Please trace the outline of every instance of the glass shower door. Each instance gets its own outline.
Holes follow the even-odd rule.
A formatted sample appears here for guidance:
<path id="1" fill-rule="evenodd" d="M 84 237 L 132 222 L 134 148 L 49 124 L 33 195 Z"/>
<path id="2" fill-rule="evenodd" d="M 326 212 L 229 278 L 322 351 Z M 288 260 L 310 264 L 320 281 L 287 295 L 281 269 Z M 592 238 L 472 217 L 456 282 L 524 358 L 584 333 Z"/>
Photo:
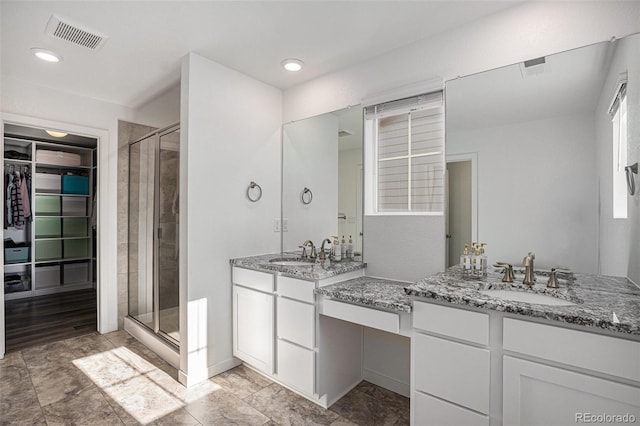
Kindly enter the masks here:
<path id="1" fill-rule="evenodd" d="M 128 253 L 128 285 L 129 315 L 153 330 L 155 313 L 154 304 L 154 197 L 156 178 L 155 164 L 156 150 L 156 136 L 152 136 L 129 145 L 129 212 Z"/>
<path id="2" fill-rule="evenodd" d="M 129 316 L 136 320 L 164 339 L 176 345 L 180 343 L 179 326 L 179 272 L 178 239 L 179 217 L 178 211 L 179 201 L 179 128 L 175 126 L 158 132 L 129 144 L 129 197 L 128 280 Z"/>
<path id="3" fill-rule="evenodd" d="M 158 168 L 159 184 L 157 213 L 158 223 L 158 274 L 159 330 L 170 338 L 178 342 L 180 341 L 179 330 L 179 265 L 178 261 L 179 233 L 179 140 L 180 136 L 179 129 L 174 129 L 159 136 L 159 157 Z"/>

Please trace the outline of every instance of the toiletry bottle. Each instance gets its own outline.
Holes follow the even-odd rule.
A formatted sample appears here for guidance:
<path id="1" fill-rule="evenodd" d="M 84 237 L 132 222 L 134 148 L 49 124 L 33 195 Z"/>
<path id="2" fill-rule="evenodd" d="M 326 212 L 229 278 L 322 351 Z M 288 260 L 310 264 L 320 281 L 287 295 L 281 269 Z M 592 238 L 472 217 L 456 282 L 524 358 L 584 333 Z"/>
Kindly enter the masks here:
<path id="1" fill-rule="evenodd" d="M 337 236 L 333 236 L 333 242 L 334 260 L 336 261 L 340 261 L 342 260 L 342 256 L 341 245 Z"/>
<path id="2" fill-rule="evenodd" d="M 342 259 L 346 259 L 346 248 L 347 248 L 344 235 L 342 236 L 341 245 L 341 255 Z"/>
<path id="3" fill-rule="evenodd" d="M 349 238 L 349 242 L 347 244 L 346 252 L 346 256 L 349 260 L 353 260 L 353 244 L 352 237 L 350 234 Z"/>
<path id="4" fill-rule="evenodd" d="M 464 249 L 463 253 L 460 257 L 460 264 L 464 275 L 468 275 L 471 268 L 471 257 L 469 253 L 469 246 L 468 244 L 464 244 Z"/>
<path id="5" fill-rule="evenodd" d="M 481 276 L 482 274 L 482 259 L 480 255 L 480 249 L 478 244 L 474 244 L 473 250 L 472 263 L 472 274 L 475 276 Z"/>
<path id="6" fill-rule="evenodd" d="M 484 243 L 480 243 L 480 249 L 481 267 L 482 275 L 485 276 L 487 275 L 487 256 L 484 247 L 488 244 Z"/>

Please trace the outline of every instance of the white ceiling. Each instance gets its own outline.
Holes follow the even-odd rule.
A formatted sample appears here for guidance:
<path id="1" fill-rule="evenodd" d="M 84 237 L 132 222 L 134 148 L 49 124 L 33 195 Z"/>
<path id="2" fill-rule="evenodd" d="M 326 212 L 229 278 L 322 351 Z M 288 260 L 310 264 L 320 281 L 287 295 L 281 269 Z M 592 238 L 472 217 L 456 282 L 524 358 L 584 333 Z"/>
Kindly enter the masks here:
<path id="1" fill-rule="evenodd" d="M 274 86 L 285 89 L 360 62 L 443 31 L 457 27 L 514 5 L 514 1 L 284 1 L 158 1 L 152 2 L 111 1 L 0 1 L 1 14 L 1 75 L 130 107 L 139 106 L 179 81 L 181 57 L 192 51 Z M 108 36 L 106 44 L 97 52 L 46 35 L 44 31 L 49 18 L 54 13 L 67 21 Z M 48 48 L 62 54 L 64 61 L 57 64 L 46 63 L 35 58 L 30 51 L 32 47 Z M 297 57 L 306 63 L 301 73 L 291 74 L 281 68 L 280 61 L 289 57 Z"/>
<path id="2" fill-rule="evenodd" d="M 479 128 L 486 128 L 571 114 L 585 113 L 594 111 L 602 90 L 616 42 L 601 43 L 547 56 L 540 74 L 524 77 L 520 63 L 450 81 L 446 85 L 447 132 Z"/>

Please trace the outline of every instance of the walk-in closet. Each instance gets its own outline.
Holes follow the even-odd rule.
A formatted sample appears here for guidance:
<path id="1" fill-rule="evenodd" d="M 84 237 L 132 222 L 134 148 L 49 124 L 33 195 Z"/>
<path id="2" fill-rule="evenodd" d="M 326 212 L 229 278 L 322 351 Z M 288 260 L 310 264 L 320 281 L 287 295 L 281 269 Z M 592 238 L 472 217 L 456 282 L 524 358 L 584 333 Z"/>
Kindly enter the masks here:
<path id="1" fill-rule="evenodd" d="M 32 345 L 85 333 L 96 329 L 96 285 L 97 267 L 96 250 L 97 228 L 96 196 L 97 162 L 97 139 L 57 131 L 4 124 L 4 262 L 4 287 L 6 342 L 7 352 Z"/>

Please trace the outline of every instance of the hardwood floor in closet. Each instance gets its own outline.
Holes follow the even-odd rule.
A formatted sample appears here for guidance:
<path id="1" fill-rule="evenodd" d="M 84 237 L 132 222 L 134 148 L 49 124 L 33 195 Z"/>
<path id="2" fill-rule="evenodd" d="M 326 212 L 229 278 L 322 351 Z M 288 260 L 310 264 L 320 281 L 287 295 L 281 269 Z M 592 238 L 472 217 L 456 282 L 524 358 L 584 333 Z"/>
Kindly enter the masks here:
<path id="1" fill-rule="evenodd" d="M 97 330 L 97 311 L 96 290 L 88 289 L 35 297 L 5 301 L 5 319 L 6 353 L 17 351 L 28 347 L 69 338 L 93 332 Z"/>

